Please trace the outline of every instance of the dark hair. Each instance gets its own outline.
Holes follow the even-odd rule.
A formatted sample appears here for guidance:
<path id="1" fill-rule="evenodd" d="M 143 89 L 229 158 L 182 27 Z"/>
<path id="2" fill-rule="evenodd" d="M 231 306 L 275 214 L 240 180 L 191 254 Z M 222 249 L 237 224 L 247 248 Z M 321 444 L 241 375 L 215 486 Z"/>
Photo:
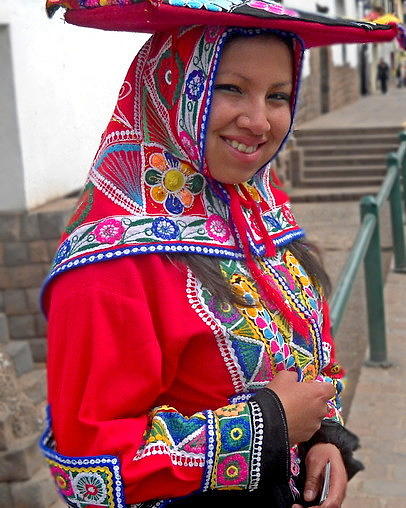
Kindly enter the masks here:
<path id="1" fill-rule="evenodd" d="M 187 266 L 192 272 L 208 290 L 222 302 L 227 302 L 233 304 L 248 306 L 246 300 L 234 292 L 224 277 L 220 265 L 219 259 L 215 257 L 192 254 L 177 254 L 175 255 L 169 255 L 171 259 Z M 327 298 L 331 291 L 331 282 L 322 264 L 319 250 L 316 246 L 308 242 L 301 240 L 296 240 L 289 245 L 288 248 L 292 254 L 296 257 L 308 274 L 313 284 L 321 288 Z"/>

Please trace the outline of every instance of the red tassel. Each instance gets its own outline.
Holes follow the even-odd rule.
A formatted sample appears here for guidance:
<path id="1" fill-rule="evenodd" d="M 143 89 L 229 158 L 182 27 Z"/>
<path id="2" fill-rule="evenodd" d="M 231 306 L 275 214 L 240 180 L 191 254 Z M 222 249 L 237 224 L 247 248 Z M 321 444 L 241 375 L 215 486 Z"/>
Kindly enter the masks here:
<path id="1" fill-rule="evenodd" d="M 263 273 L 258 266 L 255 261 L 250 250 L 247 232 L 249 226 L 241 208 L 242 205 L 253 210 L 254 215 L 263 236 L 263 240 L 266 245 L 267 255 L 275 255 L 276 251 L 275 247 L 267 232 L 262 220 L 259 208 L 249 195 L 249 198 L 244 191 L 245 199 L 239 195 L 234 185 L 228 184 L 227 187 L 230 197 L 230 210 L 233 221 L 240 238 L 243 251 L 247 265 L 253 277 L 257 282 L 260 291 L 265 300 L 277 308 L 298 333 L 305 337 L 309 335 L 309 326 L 306 320 L 293 311 L 286 303 L 282 294 L 274 284 L 271 278 Z M 268 254 L 269 250 L 273 253 Z"/>

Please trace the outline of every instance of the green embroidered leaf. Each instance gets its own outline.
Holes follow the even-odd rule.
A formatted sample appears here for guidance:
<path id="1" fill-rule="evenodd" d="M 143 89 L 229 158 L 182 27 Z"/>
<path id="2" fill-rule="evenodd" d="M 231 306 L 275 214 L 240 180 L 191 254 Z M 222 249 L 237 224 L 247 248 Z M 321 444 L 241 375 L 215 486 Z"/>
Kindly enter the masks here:
<path id="1" fill-rule="evenodd" d="M 186 187 L 195 195 L 201 192 L 202 189 L 204 184 L 204 180 L 203 176 L 199 174 L 194 174 L 187 182 Z"/>
<path id="2" fill-rule="evenodd" d="M 98 247 L 100 247 L 100 243 L 92 243 L 90 244 L 86 244 L 85 246 L 79 247 L 80 248 L 76 249 L 76 252 L 80 252 L 86 250 L 92 249 Z"/>
<path id="3" fill-rule="evenodd" d="M 210 238 L 207 236 L 193 236 L 193 240 L 197 240 L 206 241 Z"/>
<path id="4" fill-rule="evenodd" d="M 203 225 L 206 221 L 206 219 L 199 219 L 201 220 L 197 220 L 190 223 L 186 226 L 188 228 L 193 227 L 197 227 Z"/>
<path id="5" fill-rule="evenodd" d="M 146 171 L 145 176 L 145 180 L 148 185 L 154 185 L 159 184 L 162 180 L 162 173 L 159 171 L 155 169 L 150 169 Z"/>
<path id="6" fill-rule="evenodd" d="M 85 231 L 78 239 L 77 242 L 80 242 L 82 240 L 95 229 L 96 225 L 92 225 L 87 229 Z"/>
<path id="7" fill-rule="evenodd" d="M 143 225 L 152 222 L 152 219 L 148 218 L 149 219 L 142 219 L 130 222 L 130 226 L 134 226 Z"/>

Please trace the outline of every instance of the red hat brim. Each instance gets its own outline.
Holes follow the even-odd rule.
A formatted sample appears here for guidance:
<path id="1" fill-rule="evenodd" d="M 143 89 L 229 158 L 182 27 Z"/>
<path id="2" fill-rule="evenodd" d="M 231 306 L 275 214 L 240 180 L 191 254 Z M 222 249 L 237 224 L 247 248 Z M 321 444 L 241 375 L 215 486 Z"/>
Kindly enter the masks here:
<path id="1" fill-rule="evenodd" d="M 285 14 L 279 15 L 252 5 L 266 5 L 266 2 L 258 2 L 254 4 L 245 2 L 233 6 L 232 12 L 222 10 L 214 11 L 203 8 L 195 8 L 170 5 L 164 2 L 154 6 L 149 0 L 145 0 L 137 3 L 124 5 L 107 5 L 90 8 L 72 8 L 66 11 L 65 18 L 67 22 L 76 25 L 107 30 L 151 33 L 171 30 L 181 26 L 204 25 L 234 26 L 273 29 L 292 32 L 301 37 L 307 48 L 343 43 L 351 43 L 386 42 L 396 38 L 398 31 L 397 24 L 379 25 L 362 21 L 351 21 L 344 19 L 336 19 L 297 11 L 295 16 Z"/>

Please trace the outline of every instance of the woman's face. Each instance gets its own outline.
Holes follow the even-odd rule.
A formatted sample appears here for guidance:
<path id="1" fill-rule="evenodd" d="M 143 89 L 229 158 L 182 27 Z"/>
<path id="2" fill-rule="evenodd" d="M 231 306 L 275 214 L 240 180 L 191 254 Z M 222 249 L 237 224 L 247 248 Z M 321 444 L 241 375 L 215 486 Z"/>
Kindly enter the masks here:
<path id="1" fill-rule="evenodd" d="M 289 130 L 291 120 L 290 97 L 292 92 L 293 68 L 291 51 L 283 42 L 273 36 L 259 36 L 257 37 L 238 38 L 229 42 L 225 47 L 218 71 L 214 88 L 214 93 L 206 140 L 206 158 L 211 176 L 220 182 L 235 184 L 247 181 L 266 163 L 272 158 Z"/>

